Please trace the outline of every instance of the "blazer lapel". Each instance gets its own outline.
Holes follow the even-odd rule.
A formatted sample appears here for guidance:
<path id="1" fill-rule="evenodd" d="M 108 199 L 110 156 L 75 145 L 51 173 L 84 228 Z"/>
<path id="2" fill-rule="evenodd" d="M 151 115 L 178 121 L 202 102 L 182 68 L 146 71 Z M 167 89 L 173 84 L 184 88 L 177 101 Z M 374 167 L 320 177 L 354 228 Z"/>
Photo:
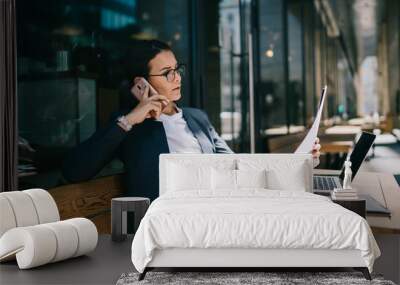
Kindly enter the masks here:
<path id="1" fill-rule="evenodd" d="M 166 135 L 162 122 L 157 121 L 149 119 L 146 119 L 143 123 L 144 129 L 147 134 L 148 135 L 144 136 L 146 138 L 150 140 L 145 143 L 149 145 L 154 144 L 154 147 L 161 153 L 170 153 L 170 152 Z M 158 138 L 155 141 L 154 138 Z"/>
<path id="2" fill-rule="evenodd" d="M 183 109 L 182 108 L 183 116 L 183 117 L 186 121 L 190 130 L 191 130 L 193 134 L 197 139 L 200 145 L 203 152 L 204 153 L 214 153 L 213 148 L 213 146 L 209 139 L 206 135 L 202 130 L 201 127 L 197 121 L 189 114 Z"/>

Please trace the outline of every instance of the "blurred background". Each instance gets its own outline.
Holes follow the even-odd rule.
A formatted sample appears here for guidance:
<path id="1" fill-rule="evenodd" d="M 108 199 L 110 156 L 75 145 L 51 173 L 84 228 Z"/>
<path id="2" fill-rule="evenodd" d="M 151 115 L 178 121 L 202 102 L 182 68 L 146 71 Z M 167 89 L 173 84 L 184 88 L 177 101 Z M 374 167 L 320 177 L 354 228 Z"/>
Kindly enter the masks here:
<path id="1" fill-rule="evenodd" d="M 110 114 L 120 108 L 122 82 L 128 79 L 123 71 L 124 55 L 138 40 L 157 38 L 171 45 L 179 61 L 188 65 L 180 105 L 202 108 L 207 112 L 213 125 L 235 152 L 247 153 L 292 152 L 302 140 L 313 121 L 322 87 L 326 84 L 328 89 L 319 136 L 322 142 L 321 168 L 339 169 L 362 129 L 378 134 L 374 149 L 365 165 L 369 170 L 400 173 L 400 85 L 400 2 L 396 0 L 192 0 L 84 0 L 17 0 L 17 45 L 19 156 L 19 189 L 36 187 L 49 188 L 67 184 L 60 172 L 60 165 L 68 150 L 86 139 L 108 122 Z M 96 178 L 118 174 L 124 171 L 121 162 L 115 160 L 105 167 Z"/>

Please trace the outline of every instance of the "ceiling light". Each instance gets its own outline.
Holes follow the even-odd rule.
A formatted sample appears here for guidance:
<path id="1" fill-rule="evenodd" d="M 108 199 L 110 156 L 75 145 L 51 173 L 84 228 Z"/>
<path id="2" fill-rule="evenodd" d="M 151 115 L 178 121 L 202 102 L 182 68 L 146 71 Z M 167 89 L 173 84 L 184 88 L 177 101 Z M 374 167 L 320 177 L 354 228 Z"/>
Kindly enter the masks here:
<path id="1" fill-rule="evenodd" d="M 272 49 L 270 47 L 265 53 L 266 56 L 270 58 L 272 58 L 274 55 L 274 53 Z"/>

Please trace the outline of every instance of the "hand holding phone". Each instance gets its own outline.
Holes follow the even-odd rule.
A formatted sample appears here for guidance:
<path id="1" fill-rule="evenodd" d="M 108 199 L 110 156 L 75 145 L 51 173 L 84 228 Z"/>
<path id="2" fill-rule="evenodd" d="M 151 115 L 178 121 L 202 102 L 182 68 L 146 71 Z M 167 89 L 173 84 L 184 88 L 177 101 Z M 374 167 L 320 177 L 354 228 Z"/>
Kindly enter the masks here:
<path id="1" fill-rule="evenodd" d="M 139 115 L 139 119 L 136 118 L 131 121 L 135 122 L 142 122 L 146 118 L 153 118 L 158 119 L 163 109 L 168 105 L 169 101 L 165 96 L 161 95 L 149 84 L 145 78 L 141 77 L 136 77 L 134 80 L 134 85 L 131 89 L 131 93 L 139 100 L 139 104 L 132 114 L 128 117 L 135 117 L 135 114 Z M 144 115 L 146 117 L 141 117 Z"/>
<path id="2" fill-rule="evenodd" d="M 141 77 L 136 77 L 134 80 L 134 85 L 131 90 L 132 94 L 140 101 L 142 101 L 143 96 L 146 90 L 146 85 L 149 89 L 149 93 L 148 96 L 150 97 L 154 95 L 158 94 L 158 93 L 148 82 L 145 78 Z"/>
<path id="3" fill-rule="evenodd" d="M 143 97 L 146 92 L 148 92 L 148 98 L 149 98 L 156 95 L 160 95 L 151 85 L 145 78 L 141 77 L 136 77 L 134 80 L 134 85 L 131 89 L 132 94 L 137 98 L 140 102 L 143 101 Z M 168 100 L 159 99 L 158 101 L 161 103 L 163 109 L 169 104 Z"/>

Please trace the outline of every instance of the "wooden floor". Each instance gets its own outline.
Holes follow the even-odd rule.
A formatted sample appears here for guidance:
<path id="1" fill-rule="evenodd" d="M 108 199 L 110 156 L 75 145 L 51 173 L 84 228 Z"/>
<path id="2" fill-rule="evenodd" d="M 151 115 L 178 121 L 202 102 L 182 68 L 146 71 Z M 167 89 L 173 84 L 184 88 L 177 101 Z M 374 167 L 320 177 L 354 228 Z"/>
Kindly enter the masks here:
<path id="1" fill-rule="evenodd" d="M 381 234 L 383 235 L 375 235 L 378 244 L 381 251 L 381 257 L 376 260 L 374 267 L 374 272 L 382 274 L 387 280 L 391 280 L 397 284 L 400 284 L 400 235 Z"/>
<path id="2" fill-rule="evenodd" d="M 100 235 L 99 239 L 99 243 L 96 250 L 88 255 L 28 270 L 19 270 L 15 261 L 2 264 L 0 264 L 0 285 L 15 285 L 30 284 L 34 285 L 47 284 L 115 284 L 122 273 L 133 272 L 135 271 L 130 259 L 132 235 L 126 241 L 119 243 L 112 242 L 109 235 Z M 400 280 L 399 271 L 400 236 L 390 235 L 378 235 L 376 239 L 384 255 L 375 262 L 374 272 L 384 274 L 385 279 L 391 280 L 398 284 Z M 311 268 L 304 271 L 316 271 Z M 328 269 L 328 271 L 335 271 L 335 269 Z M 339 269 L 336 271 L 343 271 L 343 269 Z"/>
<path id="3" fill-rule="evenodd" d="M 105 284 L 115 284 L 122 273 L 135 271 L 130 258 L 130 252 L 132 237 L 123 242 L 119 243 L 112 242 L 109 235 L 100 235 L 97 248 L 91 253 L 87 255 L 27 270 L 19 270 L 16 262 L 8 262 L 0 265 L 0 285 L 15 285 L 30 284 L 34 285 L 55 284 L 96 284 L 100 285 Z"/>

